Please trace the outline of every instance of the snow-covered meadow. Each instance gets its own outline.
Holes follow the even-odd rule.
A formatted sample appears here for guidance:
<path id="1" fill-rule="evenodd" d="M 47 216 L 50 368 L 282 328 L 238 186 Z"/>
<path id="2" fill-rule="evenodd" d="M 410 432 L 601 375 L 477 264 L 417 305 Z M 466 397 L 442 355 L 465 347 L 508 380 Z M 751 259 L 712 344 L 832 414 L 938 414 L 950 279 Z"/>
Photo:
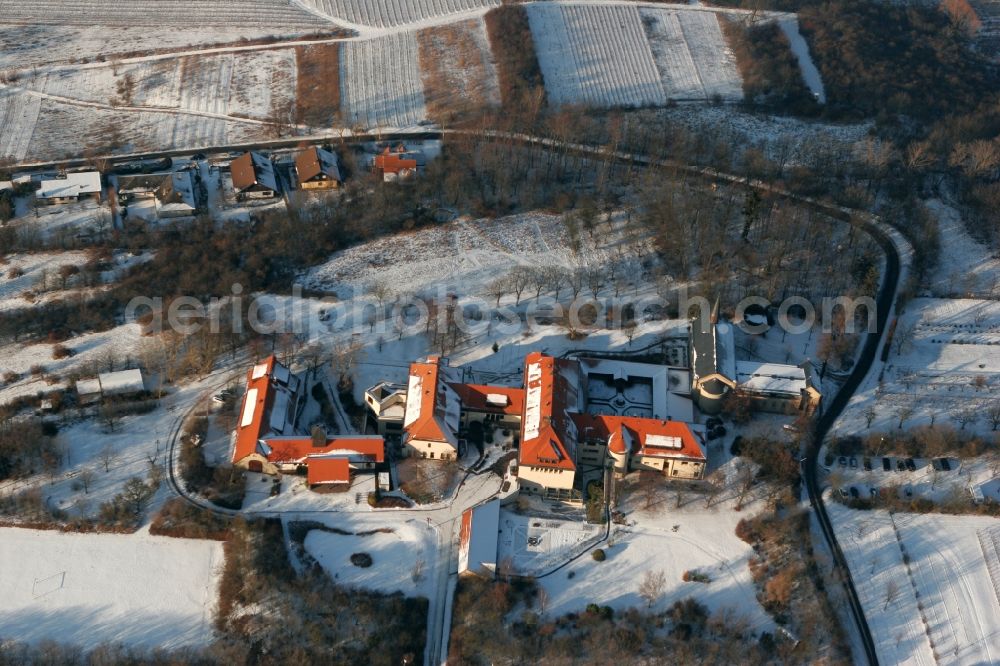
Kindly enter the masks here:
<path id="1" fill-rule="evenodd" d="M 150 536 L 146 531 L 128 535 L 63 533 L 0 527 L 0 587 L 3 591 L 3 602 L 0 608 L 0 636 L 30 643 L 51 639 L 90 649 L 103 642 L 150 648 L 173 648 L 206 644 L 212 639 L 212 617 L 223 559 L 222 544 L 218 542 Z"/>
<path id="2" fill-rule="evenodd" d="M 991 517 L 888 513 L 884 511 L 853 511 L 830 501 L 829 507 L 839 542 L 846 557 L 882 663 L 937 664 L 974 664 L 995 663 L 1000 656 L 1000 561 L 996 545 L 1000 539 L 1000 520 Z"/>
<path id="3" fill-rule="evenodd" d="M 0 159 L 7 158 L 17 160 L 24 160 L 29 153 L 28 149 L 36 127 L 42 100 L 27 94 L 10 93 L 0 89 Z"/>
<path id="4" fill-rule="evenodd" d="M 21 3 L 17 0 L 0 0 L 0 15 L 4 23 L 41 25 L 124 26 L 160 26 L 167 24 L 179 27 L 218 26 L 222 27 L 245 23 L 255 26 L 314 27 L 328 25 L 327 21 L 313 14 L 296 3 L 279 0 L 168 0 L 52 0 Z"/>

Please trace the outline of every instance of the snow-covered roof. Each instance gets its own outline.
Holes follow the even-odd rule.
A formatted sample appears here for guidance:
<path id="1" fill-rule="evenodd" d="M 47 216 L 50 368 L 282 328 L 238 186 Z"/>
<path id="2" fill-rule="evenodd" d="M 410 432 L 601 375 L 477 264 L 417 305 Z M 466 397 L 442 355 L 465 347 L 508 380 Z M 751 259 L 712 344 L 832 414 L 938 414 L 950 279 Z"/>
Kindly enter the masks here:
<path id="1" fill-rule="evenodd" d="M 799 366 L 748 361 L 740 361 L 736 363 L 737 369 L 737 380 L 741 387 L 747 390 L 755 392 L 784 394 L 797 396 L 807 388 L 807 379 L 805 371 Z"/>
<path id="2" fill-rule="evenodd" d="M 736 374 L 735 341 L 733 326 L 728 322 L 723 321 L 715 324 L 716 348 L 716 364 L 719 373 L 728 378 L 733 379 Z"/>
<path id="3" fill-rule="evenodd" d="M 576 470 L 575 456 L 577 429 L 569 415 L 580 408 L 579 366 L 576 361 L 554 358 L 538 352 L 533 352 L 525 358 L 525 379 L 526 383 L 525 410 L 522 422 L 522 435 L 519 453 L 519 462 L 524 465 L 571 470 Z"/>
<path id="4" fill-rule="evenodd" d="M 100 394 L 101 389 L 100 384 L 97 378 L 93 378 L 91 379 L 81 379 L 76 382 L 76 389 L 78 394 L 80 397 Z"/>
<path id="5" fill-rule="evenodd" d="M 236 432 L 236 444 L 233 455 L 233 463 L 237 462 L 257 452 L 269 457 L 269 453 L 261 453 L 261 440 L 270 435 L 289 434 L 288 415 L 292 413 L 296 396 L 297 378 L 288 372 L 272 355 L 263 362 L 252 367 L 247 373 L 247 389 L 241 409 L 241 420 Z M 277 375 L 289 379 L 288 385 L 278 381 Z"/>
<path id="6" fill-rule="evenodd" d="M 426 441 L 446 443 L 458 448 L 457 432 L 459 427 L 461 402 L 458 395 L 446 382 L 450 375 L 446 360 L 433 355 L 425 361 L 411 364 L 406 407 L 404 414 L 404 427 L 409 438 Z"/>
<path id="7" fill-rule="evenodd" d="M 460 529 L 459 573 L 470 572 L 490 577 L 495 575 L 499 541 L 499 522 L 500 500 L 494 499 L 484 504 L 468 509 L 463 513 Z"/>
<path id="8" fill-rule="evenodd" d="M 35 197 L 43 199 L 76 197 L 87 194 L 101 193 L 101 184 L 100 173 L 96 171 L 68 173 L 53 179 L 42 180 Z"/>

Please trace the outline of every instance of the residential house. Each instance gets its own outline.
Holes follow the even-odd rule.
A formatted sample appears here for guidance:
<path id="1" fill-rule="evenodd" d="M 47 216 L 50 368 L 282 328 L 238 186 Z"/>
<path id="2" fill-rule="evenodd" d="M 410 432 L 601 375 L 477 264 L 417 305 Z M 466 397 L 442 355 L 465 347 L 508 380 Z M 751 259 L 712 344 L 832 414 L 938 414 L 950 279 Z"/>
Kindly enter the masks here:
<path id="1" fill-rule="evenodd" d="M 408 151 L 401 145 L 394 149 L 386 147 L 383 152 L 375 156 L 373 166 L 376 176 L 386 182 L 412 178 L 424 164 L 424 157 L 420 152 Z"/>
<path id="2" fill-rule="evenodd" d="M 474 422 L 491 425 L 494 427 L 519 431 L 524 405 L 525 389 L 517 387 L 460 383 L 455 382 L 450 384 L 460 400 L 460 421 L 462 429 L 468 429 L 469 425 Z"/>
<path id="3" fill-rule="evenodd" d="M 40 181 L 38 189 L 35 194 L 36 201 L 42 204 L 51 205 L 70 203 L 89 197 L 99 200 L 102 189 L 100 172 L 95 171 L 63 173 L 54 178 L 47 178 Z"/>
<path id="4" fill-rule="evenodd" d="M 270 158 L 256 151 L 246 153 L 231 162 L 230 169 L 233 187 L 237 194 L 237 198 L 241 200 L 250 198 L 255 199 L 272 198 L 278 196 L 280 189 L 274 165 Z"/>
<path id="5" fill-rule="evenodd" d="M 318 147 L 311 147 L 297 154 L 295 162 L 295 169 L 299 188 L 304 190 L 325 189 L 337 189 L 344 183 L 338 156 L 334 153 Z"/>
<path id="6" fill-rule="evenodd" d="M 604 446 L 613 463 L 616 474 L 623 476 L 631 471 L 644 470 L 661 472 L 667 477 L 685 479 L 700 479 L 704 477 L 707 460 L 705 445 L 691 428 L 684 422 L 612 415 L 572 414 L 579 433 L 584 433 L 584 439 L 595 442 L 595 446 Z"/>
<path id="7" fill-rule="evenodd" d="M 163 218 L 179 217 L 196 215 L 199 211 L 196 183 L 191 171 L 178 171 L 170 173 L 118 177 L 118 198 L 120 203 L 127 204 L 133 201 L 150 200 L 154 201 L 157 216 Z"/>
<path id="8" fill-rule="evenodd" d="M 376 418 L 378 433 L 383 436 L 390 435 L 400 436 L 402 433 L 407 393 L 407 386 L 388 382 L 382 382 L 365 391 L 364 401 Z"/>

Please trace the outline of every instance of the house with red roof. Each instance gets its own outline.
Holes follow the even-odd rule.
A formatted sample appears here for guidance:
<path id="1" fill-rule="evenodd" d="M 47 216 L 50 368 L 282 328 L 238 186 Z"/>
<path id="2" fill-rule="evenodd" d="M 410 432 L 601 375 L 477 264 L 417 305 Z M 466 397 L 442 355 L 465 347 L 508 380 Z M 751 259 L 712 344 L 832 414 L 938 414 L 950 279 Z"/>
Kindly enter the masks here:
<path id="1" fill-rule="evenodd" d="M 254 472 L 277 473 L 277 469 L 268 456 L 268 450 L 261 444 L 267 438 L 296 435 L 294 423 L 300 398 L 300 379 L 272 355 L 254 366 L 247 372 L 246 389 L 241 406 L 235 434 L 235 444 L 232 459 L 234 466 Z"/>
<path id="2" fill-rule="evenodd" d="M 462 455 L 458 434 L 461 416 L 461 400 L 451 385 L 455 377 L 445 358 L 438 356 L 429 356 L 426 361 L 412 363 L 410 368 L 403 422 L 403 446 L 410 454 L 425 458 L 443 460 L 455 460 Z"/>
<path id="3" fill-rule="evenodd" d="M 387 147 L 373 158 L 373 169 L 376 175 L 385 182 L 389 182 L 413 177 L 424 162 L 424 157 L 421 153 L 407 151 L 405 147 L 401 145 L 394 149 Z"/>

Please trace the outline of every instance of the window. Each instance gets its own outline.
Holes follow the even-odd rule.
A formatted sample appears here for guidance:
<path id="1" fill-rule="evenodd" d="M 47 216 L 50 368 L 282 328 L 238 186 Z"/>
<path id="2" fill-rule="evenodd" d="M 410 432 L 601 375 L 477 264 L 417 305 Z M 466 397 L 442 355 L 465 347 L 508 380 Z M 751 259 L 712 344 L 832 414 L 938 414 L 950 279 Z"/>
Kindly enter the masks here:
<path id="1" fill-rule="evenodd" d="M 429 453 L 429 458 L 434 459 L 435 457 L 434 451 Z"/>

